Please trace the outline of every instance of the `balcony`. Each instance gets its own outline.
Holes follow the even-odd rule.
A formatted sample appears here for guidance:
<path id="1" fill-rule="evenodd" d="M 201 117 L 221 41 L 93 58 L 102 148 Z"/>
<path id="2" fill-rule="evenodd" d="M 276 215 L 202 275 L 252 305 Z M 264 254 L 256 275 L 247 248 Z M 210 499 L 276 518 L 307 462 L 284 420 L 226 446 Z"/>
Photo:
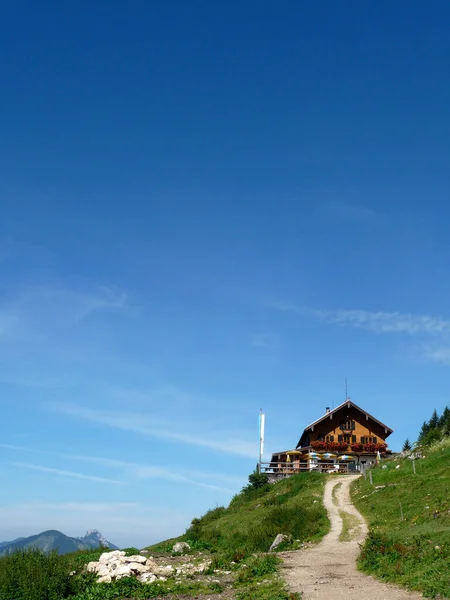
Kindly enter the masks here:
<path id="1" fill-rule="evenodd" d="M 268 477 L 268 481 L 271 483 L 284 479 L 299 473 L 306 472 L 334 473 L 343 474 L 349 474 L 349 465 L 346 463 L 338 463 L 323 461 L 316 463 L 310 463 L 294 461 L 295 462 L 281 462 L 277 463 L 269 462 L 262 462 L 260 466 L 261 473 L 265 473 Z"/>

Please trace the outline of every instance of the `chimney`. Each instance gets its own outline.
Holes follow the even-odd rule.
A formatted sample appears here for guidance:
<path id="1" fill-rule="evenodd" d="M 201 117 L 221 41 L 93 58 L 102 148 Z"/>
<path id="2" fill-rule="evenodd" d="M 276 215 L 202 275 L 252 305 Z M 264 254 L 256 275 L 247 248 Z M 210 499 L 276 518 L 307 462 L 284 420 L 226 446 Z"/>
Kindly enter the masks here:
<path id="1" fill-rule="evenodd" d="M 330 407 L 326 407 L 326 414 L 329 414 L 330 412 Z"/>

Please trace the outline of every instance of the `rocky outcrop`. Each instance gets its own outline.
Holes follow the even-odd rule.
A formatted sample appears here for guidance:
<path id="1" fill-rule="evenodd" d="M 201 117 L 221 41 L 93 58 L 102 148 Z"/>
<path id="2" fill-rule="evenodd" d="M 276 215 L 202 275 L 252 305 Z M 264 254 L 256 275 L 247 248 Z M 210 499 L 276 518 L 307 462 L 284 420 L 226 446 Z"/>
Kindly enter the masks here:
<path id="1" fill-rule="evenodd" d="M 164 564 L 157 563 L 152 557 L 147 557 L 140 555 L 127 556 L 124 551 L 103 552 L 98 561 L 88 563 L 87 571 L 96 573 L 98 577 L 97 583 L 108 583 L 126 577 L 135 577 L 145 583 L 152 583 L 158 580 L 165 581 L 170 577 L 179 576 L 189 576 L 204 573 L 208 568 L 211 562 L 207 560 L 198 564 L 190 562 L 176 565 Z"/>

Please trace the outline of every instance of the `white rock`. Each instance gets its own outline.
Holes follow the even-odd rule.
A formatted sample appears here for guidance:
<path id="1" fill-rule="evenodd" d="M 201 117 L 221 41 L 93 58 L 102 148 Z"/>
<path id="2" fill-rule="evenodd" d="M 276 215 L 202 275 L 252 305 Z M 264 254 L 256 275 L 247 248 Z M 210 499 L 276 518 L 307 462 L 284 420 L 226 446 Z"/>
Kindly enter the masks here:
<path id="1" fill-rule="evenodd" d="M 90 572 L 97 572 L 97 569 L 99 564 L 100 563 L 92 561 L 94 562 L 89 562 L 87 566 L 87 571 Z"/>
<path id="2" fill-rule="evenodd" d="M 157 565 L 155 562 L 155 561 L 150 558 L 148 559 L 147 559 L 145 564 L 147 568 L 151 570 L 152 572 L 159 567 Z"/>
<path id="3" fill-rule="evenodd" d="M 146 557 L 139 555 L 131 555 L 133 556 L 126 557 L 127 562 L 138 563 L 142 563 L 142 564 L 146 563 L 147 559 Z"/>
<path id="4" fill-rule="evenodd" d="M 173 574 L 175 570 L 173 566 L 171 565 L 160 566 L 154 565 L 156 566 L 152 569 L 152 573 L 156 575 L 169 577 Z"/>
<path id="5" fill-rule="evenodd" d="M 148 571 L 147 567 L 141 564 L 136 562 L 133 562 L 123 566 L 126 566 L 131 570 L 136 572 L 143 573 Z"/>
<path id="6" fill-rule="evenodd" d="M 114 572 L 114 570 L 105 565 L 102 565 L 100 563 L 96 571 L 99 577 L 103 577 L 109 575 Z"/>
<path id="7" fill-rule="evenodd" d="M 130 565 L 121 565 L 116 569 L 115 574 L 114 572 L 116 578 L 118 578 L 131 575 L 131 570 L 129 566 Z"/>
<path id="8" fill-rule="evenodd" d="M 112 552 L 107 552 L 102 554 L 99 559 L 99 562 L 108 562 L 114 559 L 116 560 L 120 560 L 120 557 L 124 557 L 126 552 L 122 551 L 110 551 Z"/>
<path id="9" fill-rule="evenodd" d="M 111 583 L 112 579 L 113 578 L 109 575 L 105 575 L 97 579 L 97 583 Z"/>
<path id="10" fill-rule="evenodd" d="M 182 553 L 190 550 L 190 546 L 188 543 L 184 542 L 177 542 L 173 547 L 173 552 Z"/>
<path id="11" fill-rule="evenodd" d="M 289 537 L 284 534 L 278 534 L 271 545 L 269 549 L 269 553 L 270 552 L 274 550 L 285 541 L 288 539 L 288 538 Z"/>
<path id="12" fill-rule="evenodd" d="M 150 573 L 144 573 L 138 577 L 139 580 L 144 583 L 152 583 L 157 580 L 157 578 L 154 574 Z"/>

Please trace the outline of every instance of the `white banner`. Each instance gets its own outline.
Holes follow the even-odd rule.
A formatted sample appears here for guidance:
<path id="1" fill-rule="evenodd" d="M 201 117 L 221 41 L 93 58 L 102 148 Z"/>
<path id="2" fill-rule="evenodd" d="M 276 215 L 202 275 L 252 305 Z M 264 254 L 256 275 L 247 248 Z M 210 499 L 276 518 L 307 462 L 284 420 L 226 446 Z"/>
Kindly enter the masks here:
<path id="1" fill-rule="evenodd" d="M 265 415 L 264 413 L 260 413 L 260 456 L 262 457 L 264 449 L 264 439 L 265 419 Z"/>

